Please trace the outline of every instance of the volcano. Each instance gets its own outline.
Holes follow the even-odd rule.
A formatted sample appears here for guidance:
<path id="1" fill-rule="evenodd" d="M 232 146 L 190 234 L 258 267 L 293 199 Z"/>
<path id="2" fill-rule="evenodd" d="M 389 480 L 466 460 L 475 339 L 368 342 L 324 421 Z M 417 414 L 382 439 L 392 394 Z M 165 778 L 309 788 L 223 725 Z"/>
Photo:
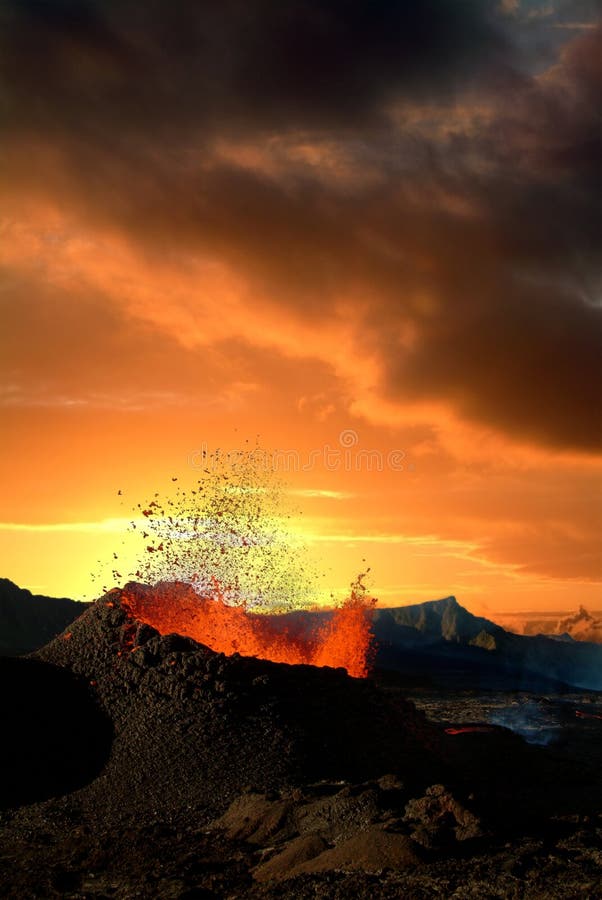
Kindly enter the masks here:
<path id="1" fill-rule="evenodd" d="M 439 734 L 410 703 L 381 694 L 370 680 L 352 678 L 341 668 L 291 665 L 218 652 L 181 634 L 162 634 L 133 615 L 133 597 L 149 600 L 149 588 L 130 585 L 109 592 L 35 656 L 36 660 L 70 672 L 76 679 L 87 684 L 101 711 L 113 724 L 114 738 L 110 759 L 101 776 L 82 794 L 82 801 L 106 820 L 180 814 L 193 804 L 195 818 L 214 815 L 247 786 L 263 791 L 314 779 L 367 779 L 397 768 L 403 760 L 414 773 L 434 765 Z M 186 586 L 171 585 L 169 590 L 187 597 Z"/>
<path id="2" fill-rule="evenodd" d="M 228 656 L 234 653 L 293 664 L 308 664 L 320 667 L 343 668 L 352 676 L 363 677 L 367 674 L 371 650 L 370 614 L 374 601 L 365 597 L 363 591 L 354 588 L 350 597 L 323 622 L 314 618 L 314 627 L 301 629 L 292 627 L 278 628 L 274 617 L 249 612 L 244 605 L 226 603 L 216 582 L 211 595 L 197 592 L 190 584 L 179 582 L 161 582 L 153 586 L 130 583 L 118 596 L 118 602 L 126 607 L 132 618 L 156 628 L 161 634 L 179 633 L 193 638 Z"/>

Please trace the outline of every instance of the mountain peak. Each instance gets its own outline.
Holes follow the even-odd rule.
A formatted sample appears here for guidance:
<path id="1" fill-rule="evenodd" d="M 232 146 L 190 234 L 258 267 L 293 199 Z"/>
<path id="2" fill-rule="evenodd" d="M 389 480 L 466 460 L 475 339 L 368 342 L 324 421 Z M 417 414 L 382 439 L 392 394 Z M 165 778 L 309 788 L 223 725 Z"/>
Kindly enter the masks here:
<path id="1" fill-rule="evenodd" d="M 404 607 L 376 610 L 375 619 L 392 618 L 396 625 L 414 629 L 433 639 L 443 639 L 450 642 L 469 641 L 476 638 L 483 633 L 494 635 L 500 632 L 501 628 L 487 619 L 475 616 L 459 604 L 455 596 L 451 595 L 444 598 Z"/>
<path id="2" fill-rule="evenodd" d="M 449 595 L 449 596 L 435 600 L 429 601 L 425 601 L 424 605 L 429 604 L 435 607 L 439 606 L 444 607 L 461 607 L 454 595 Z"/>
<path id="3" fill-rule="evenodd" d="M 468 612 L 465 608 L 461 606 L 454 595 L 449 595 L 447 597 L 432 601 L 426 601 L 431 604 L 433 608 L 450 609 L 456 609 Z"/>

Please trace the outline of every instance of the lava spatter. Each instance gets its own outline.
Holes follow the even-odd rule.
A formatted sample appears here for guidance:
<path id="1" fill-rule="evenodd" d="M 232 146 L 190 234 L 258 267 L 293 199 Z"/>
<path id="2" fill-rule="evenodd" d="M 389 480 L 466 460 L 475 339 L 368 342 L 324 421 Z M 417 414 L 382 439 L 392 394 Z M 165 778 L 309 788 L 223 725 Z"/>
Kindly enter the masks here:
<path id="1" fill-rule="evenodd" d="M 175 492 L 162 497 L 157 492 L 149 502 L 137 504 L 131 530 L 138 535 L 141 548 L 134 572 L 129 574 L 142 584 L 129 583 L 123 599 L 133 619 L 150 625 L 163 634 L 176 633 L 188 636 L 218 652 L 253 656 L 278 662 L 345 668 L 351 676 L 366 677 L 371 657 L 371 632 L 370 613 L 375 601 L 368 596 L 361 574 L 351 586 L 350 596 L 309 634 L 289 621 L 283 629 L 274 624 L 274 614 L 315 606 L 317 580 L 302 542 L 292 534 L 283 501 L 284 487 L 276 478 L 263 451 L 207 455 L 203 476 L 189 489 L 178 486 Z"/>
<path id="2" fill-rule="evenodd" d="M 300 630 L 296 633 L 292 625 L 283 630 L 276 628 L 272 617 L 248 611 L 244 605 L 227 604 L 216 583 L 211 594 L 200 594 L 189 584 L 178 582 L 161 582 L 153 586 L 130 584 L 123 590 L 122 603 L 134 620 L 151 626 L 162 634 L 176 633 L 192 638 L 216 651 L 231 655 L 235 653 L 285 663 L 344 668 L 353 677 L 366 677 L 370 661 L 371 638 L 369 614 L 373 601 L 362 594 L 362 586 L 359 578 L 351 596 L 326 622 L 310 634 Z"/>

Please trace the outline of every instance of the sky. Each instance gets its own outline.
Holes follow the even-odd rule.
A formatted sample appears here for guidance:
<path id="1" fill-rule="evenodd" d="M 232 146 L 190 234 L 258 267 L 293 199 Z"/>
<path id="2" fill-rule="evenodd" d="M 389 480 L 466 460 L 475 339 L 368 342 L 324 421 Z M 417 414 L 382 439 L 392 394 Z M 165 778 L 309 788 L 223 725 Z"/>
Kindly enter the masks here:
<path id="1" fill-rule="evenodd" d="M 588 0 L 423 0 L 418 4 L 399 0 L 223 0 L 219 4 L 178 0 L 4 0 L 0 9 L 0 369 L 1 462 L 0 573 L 35 592 L 91 598 L 98 589 L 90 577 L 120 543 L 132 506 L 170 485 L 194 482 L 203 452 L 259 445 L 275 453 L 302 534 L 335 595 L 369 564 L 372 589 L 383 605 L 399 605 L 455 594 L 468 609 L 484 613 L 602 608 L 600 409 L 600 150 L 601 48 L 597 4 Z"/>

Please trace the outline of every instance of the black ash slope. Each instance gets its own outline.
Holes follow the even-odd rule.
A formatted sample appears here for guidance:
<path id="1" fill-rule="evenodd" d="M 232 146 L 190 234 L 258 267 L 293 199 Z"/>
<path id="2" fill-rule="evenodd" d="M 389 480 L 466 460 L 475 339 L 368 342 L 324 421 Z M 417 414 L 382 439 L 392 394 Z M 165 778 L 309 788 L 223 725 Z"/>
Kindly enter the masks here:
<path id="1" fill-rule="evenodd" d="M 102 770 L 108 759 L 112 743 L 113 731 L 110 719 L 100 708 L 91 694 L 85 681 L 67 670 L 36 660 L 0 657 L 0 718 L 3 734 L 0 744 L 0 809 L 30 804 L 72 791 L 92 781 Z"/>

